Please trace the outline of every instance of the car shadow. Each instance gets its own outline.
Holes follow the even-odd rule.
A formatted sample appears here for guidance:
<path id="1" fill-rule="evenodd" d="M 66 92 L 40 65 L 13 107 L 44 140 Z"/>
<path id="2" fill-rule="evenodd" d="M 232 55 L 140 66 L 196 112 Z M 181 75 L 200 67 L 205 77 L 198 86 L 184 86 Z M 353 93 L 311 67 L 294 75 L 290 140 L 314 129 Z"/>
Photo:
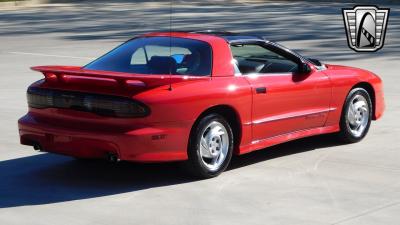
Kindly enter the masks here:
<path id="1" fill-rule="evenodd" d="M 233 157 L 230 165 L 229 170 L 236 169 L 253 164 L 270 160 L 277 158 L 295 154 L 301 153 L 318 149 L 328 149 L 329 147 L 343 145 L 344 143 L 339 142 L 334 134 L 329 134 L 325 135 L 322 135 L 304 138 L 284 143 L 270 147 L 257 151 L 251 152 L 251 153 Z"/>
<path id="2" fill-rule="evenodd" d="M 175 185 L 198 181 L 189 176 L 182 168 L 180 163 L 148 164 L 121 162 L 117 164 L 113 164 L 103 161 L 92 160 L 84 161 L 75 160 L 71 158 L 47 153 L 9 160 L 0 162 L 0 208 L 53 203 L 85 199 L 137 191 L 157 187 Z M 233 170 L 245 166 L 274 159 L 279 157 L 331 146 L 338 145 L 330 136 L 318 136 L 295 141 L 271 147 L 263 151 L 258 151 L 241 156 L 234 157 L 229 170 Z"/>

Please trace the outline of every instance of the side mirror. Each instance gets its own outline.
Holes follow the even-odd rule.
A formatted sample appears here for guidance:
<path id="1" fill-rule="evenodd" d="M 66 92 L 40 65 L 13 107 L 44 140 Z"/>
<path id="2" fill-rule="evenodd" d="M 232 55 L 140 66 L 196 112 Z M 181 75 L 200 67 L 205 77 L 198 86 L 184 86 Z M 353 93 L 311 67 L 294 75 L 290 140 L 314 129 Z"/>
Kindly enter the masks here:
<path id="1" fill-rule="evenodd" d="M 308 60 L 309 60 L 313 63 L 318 66 L 322 66 L 322 64 L 319 60 L 312 58 L 308 58 Z"/>
<path id="2" fill-rule="evenodd" d="M 308 74 L 312 71 L 310 66 L 306 63 L 301 63 L 299 66 L 299 68 L 298 73 L 301 74 Z"/>

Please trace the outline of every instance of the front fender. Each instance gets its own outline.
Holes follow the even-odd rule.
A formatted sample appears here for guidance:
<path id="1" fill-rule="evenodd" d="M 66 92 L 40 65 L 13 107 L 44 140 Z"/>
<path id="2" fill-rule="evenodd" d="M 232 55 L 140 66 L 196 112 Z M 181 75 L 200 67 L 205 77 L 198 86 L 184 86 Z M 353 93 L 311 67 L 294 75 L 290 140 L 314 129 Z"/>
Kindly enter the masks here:
<path id="1" fill-rule="evenodd" d="M 327 65 L 328 69 L 323 72 L 330 77 L 332 84 L 332 97 L 331 108 L 335 108 L 337 109 L 330 114 L 327 121 L 326 126 L 335 125 L 339 123 L 341 114 L 345 100 L 348 94 L 352 88 L 358 85 L 366 84 L 371 86 L 374 92 L 373 100 L 375 104 L 373 119 L 377 119 L 381 117 L 385 108 L 384 103 L 383 91 L 382 86 L 382 80 L 378 76 L 371 72 L 366 70 L 350 67 L 334 65 Z"/>

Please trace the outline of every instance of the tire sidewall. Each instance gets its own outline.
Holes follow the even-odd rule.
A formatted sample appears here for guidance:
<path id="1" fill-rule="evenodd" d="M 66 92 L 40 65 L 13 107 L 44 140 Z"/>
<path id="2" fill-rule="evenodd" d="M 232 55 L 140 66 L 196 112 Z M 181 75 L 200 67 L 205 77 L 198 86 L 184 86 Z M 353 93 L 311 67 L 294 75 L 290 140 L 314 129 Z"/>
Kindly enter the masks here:
<path id="1" fill-rule="evenodd" d="M 231 127 L 227 121 L 221 116 L 217 114 L 209 114 L 201 119 L 193 131 L 190 137 L 189 144 L 188 152 L 189 162 L 193 170 L 192 172 L 200 177 L 205 178 L 209 178 L 217 176 L 221 173 L 227 168 L 232 157 L 234 142 L 233 137 L 233 133 Z M 217 170 L 213 171 L 209 170 L 204 164 L 200 152 L 200 139 L 202 135 L 205 128 L 213 121 L 219 122 L 224 126 L 228 133 L 229 142 L 229 146 L 227 155 L 223 163 Z"/>

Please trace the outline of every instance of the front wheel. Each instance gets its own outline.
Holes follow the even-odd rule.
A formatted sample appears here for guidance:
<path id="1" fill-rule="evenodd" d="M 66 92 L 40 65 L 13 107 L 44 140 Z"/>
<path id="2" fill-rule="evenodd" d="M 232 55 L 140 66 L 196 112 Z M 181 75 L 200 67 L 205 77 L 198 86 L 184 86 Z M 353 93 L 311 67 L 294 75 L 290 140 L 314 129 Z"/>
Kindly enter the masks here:
<path id="1" fill-rule="evenodd" d="M 232 130 L 228 122 L 224 118 L 217 114 L 211 114 L 202 118 L 192 132 L 189 142 L 188 153 L 189 160 L 188 162 L 188 166 L 191 172 L 198 177 L 205 178 L 209 178 L 217 176 L 226 169 L 231 159 L 233 150 L 233 135 Z"/>
<path id="2" fill-rule="evenodd" d="M 339 137 L 343 142 L 350 143 L 354 143 L 359 141 L 363 139 L 368 132 L 370 126 L 372 115 L 372 105 L 370 97 L 368 93 L 365 89 L 361 88 L 355 88 L 350 91 L 347 97 L 342 113 L 340 123 L 340 130 Z"/>

